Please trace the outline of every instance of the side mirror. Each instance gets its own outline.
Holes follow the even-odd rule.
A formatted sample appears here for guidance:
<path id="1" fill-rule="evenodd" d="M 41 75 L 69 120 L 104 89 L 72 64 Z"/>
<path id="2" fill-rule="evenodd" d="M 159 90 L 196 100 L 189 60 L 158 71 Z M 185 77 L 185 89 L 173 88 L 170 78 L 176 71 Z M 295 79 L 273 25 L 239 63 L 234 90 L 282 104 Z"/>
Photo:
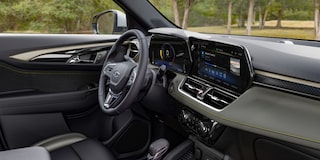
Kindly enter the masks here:
<path id="1" fill-rule="evenodd" d="M 107 10 L 96 14 L 93 18 L 92 25 L 94 33 L 97 34 L 120 34 L 126 31 L 127 29 L 127 25 L 126 16 L 123 12 L 116 10 Z"/>

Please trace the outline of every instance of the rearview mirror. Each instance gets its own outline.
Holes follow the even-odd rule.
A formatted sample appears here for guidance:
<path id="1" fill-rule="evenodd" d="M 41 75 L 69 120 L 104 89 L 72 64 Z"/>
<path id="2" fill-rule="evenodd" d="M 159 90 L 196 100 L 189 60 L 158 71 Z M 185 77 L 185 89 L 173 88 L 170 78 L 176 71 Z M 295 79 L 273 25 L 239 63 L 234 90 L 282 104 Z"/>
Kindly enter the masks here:
<path id="1" fill-rule="evenodd" d="M 107 10 L 96 14 L 93 18 L 92 25 L 94 33 L 97 34 L 120 34 L 126 31 L 127 29 L 127 25 L 126 16 L 123 12 L 116 10 Z"/>

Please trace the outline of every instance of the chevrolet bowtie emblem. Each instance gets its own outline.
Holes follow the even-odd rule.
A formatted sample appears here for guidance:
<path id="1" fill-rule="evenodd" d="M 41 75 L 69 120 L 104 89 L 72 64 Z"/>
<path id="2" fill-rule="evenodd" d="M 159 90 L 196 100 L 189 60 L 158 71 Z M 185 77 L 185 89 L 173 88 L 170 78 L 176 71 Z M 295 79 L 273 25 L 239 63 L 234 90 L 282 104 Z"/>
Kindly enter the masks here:
<path id="1" fill-rule="evenodd" d="M 113 74 L 113 78 L 114 77 L 116 78 L 120 76 L 120 72 L 119 71 L 115 71 Z"/>

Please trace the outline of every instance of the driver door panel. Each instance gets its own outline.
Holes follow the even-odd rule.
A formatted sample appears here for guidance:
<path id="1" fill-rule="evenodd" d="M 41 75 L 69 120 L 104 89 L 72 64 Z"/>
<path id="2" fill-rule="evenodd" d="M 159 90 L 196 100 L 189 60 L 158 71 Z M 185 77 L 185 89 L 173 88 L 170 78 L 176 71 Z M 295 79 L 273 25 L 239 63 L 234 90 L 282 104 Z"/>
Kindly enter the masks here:
<path id="1" fill-rule="evenodd" d="M 68 52 L 84 50 L 88 54 L 94 54 L 95 57 L 99 55 L 94 52 L 85 50 L 100 47 L 100 51 L 105 49 L 105 56 L 107 51 L 116 39 L 116 36 L 102 36 L 90 35 L 84 36 L 62 35 L 43 35 L 39 36 L 23 35 L 7 35 L 0 37 L 0 74 L 3 75 L 0 80 L 0 114 L 20 114 L 58 112 L 69 113 L 81 112 L 97 104 L 97 86 L 103 61 L 100 60 L 99 63 L 68 63 L 54 57 L 48 61 L 33 61 L 14 58 L 14 56 L 37 52 L 39 56 L 39 51 L 49 51 L 40 53 L 40 55 L 51 54 L 57 50 L 62 54 L 71 54 L 70 59 L 80 53 L 73 54 Z M 107 41 L 109 46 L 103 46 Z M 11 45 L 6 45 L 9 41 Z M 67 50 L 60 50 L 64 48 Z M 103 59 L 104 57 L 99 57 Z"/>

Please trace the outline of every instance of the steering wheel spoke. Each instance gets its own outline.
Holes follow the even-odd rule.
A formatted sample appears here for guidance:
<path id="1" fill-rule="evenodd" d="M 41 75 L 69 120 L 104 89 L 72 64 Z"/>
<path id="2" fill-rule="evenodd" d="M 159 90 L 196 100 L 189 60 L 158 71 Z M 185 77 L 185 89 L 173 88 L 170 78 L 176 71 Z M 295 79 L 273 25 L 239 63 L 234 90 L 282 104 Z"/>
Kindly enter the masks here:
<path id="1" fill-rule="evenodd" d="M 115 103 L 116 103 L 118 99 L 121 95 L 122 94 L 121 92 L 116 94 L 114 93 L 109 89 L 109 92 L 108 92 L 104 102 L 104 106 L 106 109 L 113 108 Z"/>

